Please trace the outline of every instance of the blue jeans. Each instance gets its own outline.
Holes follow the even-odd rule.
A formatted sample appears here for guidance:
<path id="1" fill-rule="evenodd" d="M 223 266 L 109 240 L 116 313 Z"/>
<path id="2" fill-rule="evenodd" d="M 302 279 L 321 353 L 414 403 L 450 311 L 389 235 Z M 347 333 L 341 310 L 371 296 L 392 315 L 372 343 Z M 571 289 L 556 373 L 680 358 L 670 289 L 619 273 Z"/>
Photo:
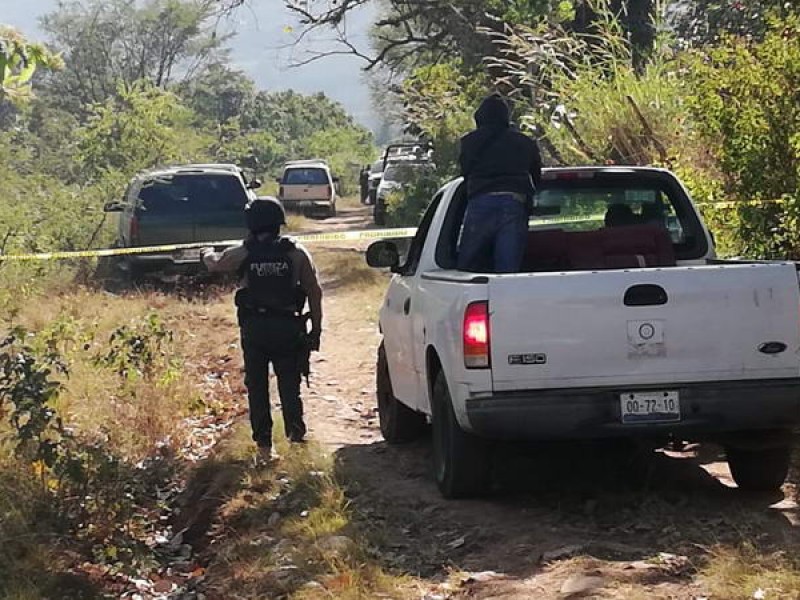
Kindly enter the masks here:
<path id="1" fill-rule="evenodd" d="M 459 270 L 477 272 L 514 273 L 519 271 L 526 250 L 528 226 L 527 208 L 518 198 L 511 194 L 476 195 L 468 201 L 459 245 L 457 266 Z"/>

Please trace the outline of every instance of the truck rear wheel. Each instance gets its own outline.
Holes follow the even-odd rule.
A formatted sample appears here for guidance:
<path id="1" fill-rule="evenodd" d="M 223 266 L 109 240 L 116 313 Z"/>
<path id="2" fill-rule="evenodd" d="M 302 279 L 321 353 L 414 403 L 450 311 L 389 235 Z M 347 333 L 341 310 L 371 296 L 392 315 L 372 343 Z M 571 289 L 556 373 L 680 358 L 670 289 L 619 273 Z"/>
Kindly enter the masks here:
<path id="1" fill-rule="evenodd" d="M 378 349 L 376 376 L 376 386 L 380 429 L 385 440 L 391 444 L 412 441 L 422 436 L 426 428 L 426 420 L 424 415 L 413 410 L 403 404 L 394 396 L 388 366 L 384 344 L 382 342 Z"/>
<path id="2" fill-rule="evenodd" d="M 462 498 L 485 494 L 489 490 L 491 471 L 491 450 L 488 442 L 461 429 L 455 415 L 449 390 L 444 375 L 440 372 L 436 377 L 433 387 L 432 409 L 433 415 L 432 433 L 433 443 L 433 459 L 436 482 L 441 493 L 445 498 Z"/>
<path id="3" fill-rule="evenodd" d="M 776 491 L 780 489 L 788 474 L 792 450 L 792 446 L 780 446 L 767 448 L 742 448 L 730 447 L 726 448 L 727 461 L 733 478 L 739 488 L 750 491 Z"/>

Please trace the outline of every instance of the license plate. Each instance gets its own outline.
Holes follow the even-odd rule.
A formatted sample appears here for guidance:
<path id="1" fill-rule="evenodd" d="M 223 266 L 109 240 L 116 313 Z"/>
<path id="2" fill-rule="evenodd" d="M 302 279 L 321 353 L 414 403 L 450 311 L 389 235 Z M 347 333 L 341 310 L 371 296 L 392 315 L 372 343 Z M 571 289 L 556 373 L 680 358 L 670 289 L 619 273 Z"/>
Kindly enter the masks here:
<path id="1" fill-rule="evenodd" d="M 621 413 L 621 419 L 623 423 L 651 423 L 680 421 L 680 410 L 679 393 L 675 391 L 655 391 L 651 392 L 625 393 L 620 395 Z"/>

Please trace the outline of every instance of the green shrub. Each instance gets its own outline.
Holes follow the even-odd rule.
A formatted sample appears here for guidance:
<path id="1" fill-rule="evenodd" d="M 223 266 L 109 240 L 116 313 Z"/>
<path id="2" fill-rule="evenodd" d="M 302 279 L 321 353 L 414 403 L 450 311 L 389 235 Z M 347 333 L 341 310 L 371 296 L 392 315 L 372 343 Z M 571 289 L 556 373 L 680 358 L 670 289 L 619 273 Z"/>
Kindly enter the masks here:
<path id="1" fill-rule="evenodd" d="M 438 190 L 442 186 L 442 181 L 438 175 L 432 173 L 420 177 L 408 184 L 400 191 L 391 192 L 386 199 L 387 215 L 387 225 L 395 227 L 414 226 L 418 225 L 422 215 Z"/>
<path id="2" fill-rule="evenodd" d="M 743 254 L 767 258 L 800 258 L 800 229 L 798 219 L 798 204 L 800 200 L 800 87 L 796 84 L 800 79 L 800 16 L 794 15 L 782 21 L 772 20 L 762 43 L 745 38 L 725 37 L 720 45 L 697 53 L 688 62 L 687 97 L 699 138 L 718 166 L 721 188 L 729 201 L 737 202 L 736 218 L 732 218 L 732 237 Z"/>

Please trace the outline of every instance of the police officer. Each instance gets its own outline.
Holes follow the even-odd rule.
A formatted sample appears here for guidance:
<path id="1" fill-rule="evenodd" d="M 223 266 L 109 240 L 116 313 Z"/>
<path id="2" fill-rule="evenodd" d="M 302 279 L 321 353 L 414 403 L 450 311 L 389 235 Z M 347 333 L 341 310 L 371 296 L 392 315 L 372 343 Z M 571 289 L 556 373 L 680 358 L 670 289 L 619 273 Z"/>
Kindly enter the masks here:
<path id="1" fill-rule="evenodd" d="M 210 272 L 239 272 L 240 287 L 235 296 L 244 362 L 253 439 L 258 446 L 260 458 L 272 460 L 272 422 L 269 401 L 268 364 L 272 363 L 277 380 L 286 434 L 291 442 L 302 442 L 306 433 L 300 390 L 302 364 L 305 352 L 319 350 L 322 315 L 322 293 L 311 256 L 302 246 L 280 235 L 280 227 L 286 223 L 283 206 L 275 197 L 262 197 L 250 202 L 246 208 L 246 221 L 250 234 L 242 244 L 218 253 L 211 249 L 203 249 L 202 260 Z M 306 335 L 305 319 L 301 315 L 307 297 L 310 311 L 311 333 Z"/>

